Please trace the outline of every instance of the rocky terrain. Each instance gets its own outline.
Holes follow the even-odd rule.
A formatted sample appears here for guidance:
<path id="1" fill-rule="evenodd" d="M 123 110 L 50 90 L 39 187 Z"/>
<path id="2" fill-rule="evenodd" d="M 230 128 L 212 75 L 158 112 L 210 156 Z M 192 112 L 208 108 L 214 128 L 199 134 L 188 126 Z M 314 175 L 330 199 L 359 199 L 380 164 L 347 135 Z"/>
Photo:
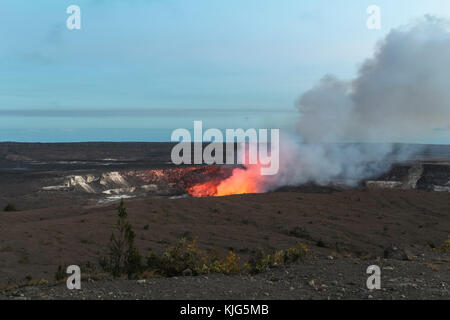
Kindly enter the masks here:
<path id="1" fill-rule="evenodd" d="M 25 210 L 77 204 L 81 206 L 101 204 L 116 201 L 121 198 L 176 197 L 188 195 L 189 186 L 208 181 L 220 181 L 230 176 L 234 167 L 230 166 L 173 166 L 170 161 L 170 149 L 173 144 L 165 143 L 92 143 L 58 144 L 0 143 L 0 207 L 4 207 L 9 203 L 14 204 L 17 209 Z M 412 189 L 441 191 L 446 192 L 450 191 L 450 146 L 415 147 L 419 151 L 412 160 L 396 163 L 387 173 L 362 182 L 361 187 L 372 189 Z M 336 190 L 346 189 L 347 182 L 337 180 L 332 186 L 286 186 L 272 191 L 323 191 L 329 188 Z"/>
<path id="2" fill-rule="evenodd" d="M 148 299 L 253 299 L 449 299 L 449 255 L 439 250 L 450 234 L 450 218 L 449 167 L 446 149 L 442 147 L 430 154 L 425 153 L 413 161 L 397 164 L 383 176 L 374 178 L 353 189 L 331 186 L 286 186 L 274 192 L 214 198 L 184 197 L 186 185 L 203 179 L 227 177 L 229 167 L 190 167 L 174 168 L 167 164 L 163 155 L 166 145 L 126 145 L 123 151 L 115 144 L 107 144 L 103 150 L 97 143 L 87 147 L 85 156 L 76 146 L 72 153 L 68 152 L 71 146 L 0 145 L 1 168 L 0 205 L 12 204 L 17 211 L 0 212 L 0 298 L 15 299 Z M 139 280 L 114 280 L 103 274 L 98 265 L 99 259 L 106 251 L 106 246 L 117 219 L 117 199 L 124 196 L 130 222 L 136 232 L 136 245 L 145 258 L 151 251 L 162 252 L 183 237 L 195 239 L 202 250 L 212 250 L 223 256 L 231 250 L 246 262 L 257 248 L 269 252 L 295 247 L 299 241 L 307 246 L 311 253 L 308 258 L 295 264 L 279 267 L 257 275 L 228 276 L 222 275 L 169 278 L 152 277 Z M 70 291 L 55 279 L 58 266 L 81 265 L 83 276 L 83 291 Z M 370 292 L 365 285 L 367 267 L 373 263 L 382 267 L 382 289 Z M 145 156 L 152 147 L 153 156 Z M 120 156 L 125 150 L 129 153 L 125 158 Z"/>
<path id="3" fill-rule="evenodd" d="M 130 220 L 137 234 L 137 244 L 144 257 L 150 250 L 163 251 L 182 237 L 196 238 L 201 249 L 217 250 L 223 256 L 231 249 L 245 260 L 254 249 L 261 248 L 268 252 L 293 247 L 301 240 L 312 252 L 312 259 L 289 268 L 295 276 L 292 280 L 279 269 L 272 271 L 283 280 L 272 288 L 287 283 L 300 290 L 312 290 L 304 284 L 314 280 L 329 286 L 332 281 L 338 281 L 345 290 L 353 288 L 342 283 L 356 283 L 353 291 L 341 298 L 363 298 L 365 269 L 378 258 L 380 266 L 392 264 L 396 271 L 394 278 L 401 279 L 390 286 L 410 286 L 403 283 L 423 284 L 424 291 L 416 291 L 412 285 L 410 291 L 375 293 L 384 298 L 405 296 L 412 298 L 421 296 L 430 298 L 445 297 L 448 280 L 448 254 L 440 253 L 439 249 L 450 233 L 450 193 L 403 190 L 348 190 L 329 193 L 304 193 L 290 192 L 235 196 L 219 198 L 150 199 L 125 201 Z M 64 286 L 47 288 L 47 284 L 55 283 L 55 276 L 58 266 L 79 265 L 96 279 L 100 279 L 96 265 L 100 256 L 104 254 L 117 217 L 116 204 L 98 206 L 58 208 L 3 213 L 0 228 L 0 276 L 5 290 L 32 283 L 38 287 L 23 290 L 32 290 L 26 296 L 41 292 L 57 298 Z M 86 289 L 105 297 L 101 287 L 110 288 L 116 284 L 119 292 L 127 292 L 140 283 L 129 281 L 106 282 L 86 283 Z M 230 279 L 222 282 L 239 284 L 248 283 L 242 290 L 251 290 L 251 278 L 213 276 L 209 279 Z M 179 286 L 163 289 L 165 283 L 173 283 L 174 279 L 156 279 L 156 284 L 161 283 L 161 293 L 152 290 L 154 297 L 162 298 L 166 291 L 175 292 Z M 184 281 L 206 281 L 211 288 L 222 284 L 199 277 L 180 280 L 180 287 Z M 394 245 L 405 253 L 393 258 L 385 252 Z M 262 284 L 253 284 L 261 287 L 260 294 L 267 292 L 274 297 L 277 291 L 271 291 Z M 303 297 L 327 298 L 314 290 Z M 14 297 L 15 291 L 7 290 L 2 297 Z M 268 281 L 271 277 L 269 273 L 257 276 Z M 182 298 L 183 290 L 173 297 Z M 204 290 L 191 295 L 200 297 Z M 61 297 L 70 297 L 69 293 L 61 293 Z M 240 291 L 231 290 L 238 298 Z M 222 293 L 210 298 L 222 298 Z M 402 268 L 413 271 L 403 273 Z M 339 281 L 339 273 L 345 274 Z M 420 279 L 416 283 L 410 279 Z"/>
<path id="4" fill-rule="evenodd" d="M 115 299 L 134 300 L 155 299 L 159 300 L 172 299 L 185 299 L 255 300 L 278 299 L 288 300 L 329 299 L 337 300 L 350 299 L 376 300 L 381 299 L 423 299 L 450 300 L 450 257 L 437 254 L 427 249 L 423 254 L 411 261 L 405 261 L 394 259 L 364 260 L 353 258 L 332 259 L 316 257 L 294 265 L 276 269 L 254 276 L 246 275 L 240 276 L 213 275 L 192 277 L 155 278 L 149 279 L 96 281 L 89 279 L 83 280 L 81 290 L 68 290 L 64 283 L 56 286 L 44 285 L 19 288 L 0 293 L 0 299 L 26 300 L 79 299 L 111 300 Z M 368 275 L 365 271 L 369 265 L 379 265 L 381 269 L 381 290 L 367 290 L 366 283 Z"/>

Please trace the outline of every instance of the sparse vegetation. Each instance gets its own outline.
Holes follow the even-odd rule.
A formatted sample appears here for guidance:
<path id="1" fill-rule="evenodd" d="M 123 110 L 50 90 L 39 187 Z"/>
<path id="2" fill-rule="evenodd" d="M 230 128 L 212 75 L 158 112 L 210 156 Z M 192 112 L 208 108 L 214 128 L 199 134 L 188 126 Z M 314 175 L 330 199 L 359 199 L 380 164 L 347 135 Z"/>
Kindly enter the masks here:
<path id="1" fill-rule="evenodd" d="M 111 236 L 108 248 L 108 255 L 99 260 L 102 269 L 115 277 L 126 276 L 130 278 L 143 275 L 147 277 L 156 275 L 169 277 L 185 275 L 197 275 L 215 273 L 230 275 L 235 274 L 258 273 L 270 268 L 294 262 L 305 257 L 308 253 L 308 248 L 300 242 L 297 247 L 279 251 L 271 255 L 267 255 L 260 249 L 248 263 L 242 263 L 240 257 L 230 248 L 227 256 L 220 259 L 215 252 L 199 250 L 196 240 L 192 240 L 189 232 L 185 232 L 180 240 L 173 246 L 169 248 L 162 254 L 150 251 L 146 265 L 141 264 L 142 258 L 134 243 L 136 235 L 127 219 L 127 211 L 122 200 L 118 208 L 118 220 L 116 226 L 116 230 Z M 60 278 L 65 275 L 59 268 L 56 277 Z M 147 224 L 144 229 L 150 229 Z"/>
<path id="2" fill-rule="evenodd" d="M 111 273 L 115 277 L 126 275 L 131 278 L 142 271 L 141 256 L 134 243 L 136 235 L 127 219 L 128 215 L 123 200 L 121 200 L 118 210 L 118 219 L 116 225 L 116 232 L 111 234 L 109 246 L 108 247 L 109 251 L 108 255 L 100 260 L 100 264 L 104 270 Z"/>
<path id="3" fill-rule="evenodd" d="M 209 273 L 212 258 L 208 256 L 205 252 L 197 248 L 195 239 L 191 241 L 186 238 L 181 238 L 176 245 L 170 248 L 165 252 L 163 254 L 151 253 L 147 260 L 147 268 L 158 274 L 169 277 L 182 275 L 185 270 L 190 270 L 193 275 L 196 275 Z"/>
<path id="4" fill-rule="evenodd" d="M 259 273 L 267 270 L 271 268 L 295 262 L 301 259 L 303 259 L 308 255 L 309 251 L 305 244 L 299 242 L 297 247 L 288 249 L 284 251 L 282 250 L 276 252 L 272 255 L 268 254 L 265 254 L 263 250 L 258 250 L 250 259 L 248 264 L 249 272 L 253 274 Z"/>
<path id="5" fill-rule="evenodd" d="M 450 236 L 448 236 L 448 239 L 441 245 L 440 250 L 441 252 L 445 253 L 449 253 L 450 251 Z"/>
<path id="6" fill-rule="evenodd" d="M 176 245 L 168 249 L 165 253 L 161 254 L 152 253 L 148 258 L 147 263 L 147 272 L 164 276 L 178 276 L 183 275 L 187 270 L 189 274 L 196 275 L 215 273 L 230 275 L 235 274 L 258 273 L 282 265 L 294 262 L 307 256 L 309 250 L 304 244 L 299 243 L 297 247 L 279 251 L 272 255 L 266 255 L 262 250 L 258 250 L 248 263 L 241 264 L 241 258 L 231 250 L 225 258 L 220 259 L 214 254 L 208 253 L 197 248 L 195 240 L 190 241 L 183 237 Z"/>

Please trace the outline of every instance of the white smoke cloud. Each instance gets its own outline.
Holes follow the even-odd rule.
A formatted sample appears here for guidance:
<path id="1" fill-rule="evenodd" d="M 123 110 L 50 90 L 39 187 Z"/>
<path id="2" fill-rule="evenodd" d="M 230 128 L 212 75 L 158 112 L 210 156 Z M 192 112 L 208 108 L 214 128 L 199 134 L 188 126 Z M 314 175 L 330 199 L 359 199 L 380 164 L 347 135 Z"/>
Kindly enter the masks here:
<path id="1" fill-rule="evenodd" d="M 325 185 L 331 183 L 338 182 L 353 186 L 362 180 L 380 175 L 390 169 L 393 163 L 409 159 L 422 148 L 417 145 L 397 144 L 393 142 L 415 142 L 433 132 L 447 128 L 450 122 L 450 40 L 449 21 L 428 16 L 414 24 L 392 30 L 378 46 L 374 56 L 363 63 L 354 79 L 345 82 L 331 75 L 325 76 L 316 86 L 302 95 L 297 104 L 300 114 L 297 137 L 281 136 L 280 141 L 280 170 L 276 176 L 261 176 L 258 168 L 249 167 L 247 171 L 237 169 L 231 178 L 222 183 L 226 188 L 243 190 L 242 184 L 246 183 L 244 192 L 262 192 L 274 190 L 281 186 L 303 184 L 309 182 Z"/>
<path id="2" fill-rule="evenodd" d="M 298 109 L 301 115 L 298 125 L 298 131 L 305 142 L 321 143 L 326 142 L 413 142 L 431 134 L 434 129 L 448 126 L 450 121 L 450 42 L 449 21 L 428 16 L 414 24 L 392 30 L 384 40 L 379 43 L 374 57 L 366 60 L 360 68 L 355 79 L 348 81 L 342 81 L 331 75 L 325 76 L 317 86 L 302 95 L 298 103 Z"/>
<path id="3" fill-rule="evenodd" d="M 428 16 L 411 25 L 392 30 L 378 45 L 374 56 L 363 63 L 355 79 L 344 81 L 328 74 L 314 87 L 302 95 L 297 104 L 300 115 L 298 130 L 302 143 L 294 143 L 284 136 L 280 157 L 280 173 L 275 177 L 266 177 L 268 190 L 284 185 L 294 185 L 311 181 L 321 184 L 327 184 L 338 179 L 352 185 L 363 179 L 378 175 L 388 170 L 394 162 L 408 159 L 420 148 L 392 143 L 397 142 L 413 142 L 420 141 L 438 128 L 447 127 L 450 122 L 450 42 L 449 21 Z"/>

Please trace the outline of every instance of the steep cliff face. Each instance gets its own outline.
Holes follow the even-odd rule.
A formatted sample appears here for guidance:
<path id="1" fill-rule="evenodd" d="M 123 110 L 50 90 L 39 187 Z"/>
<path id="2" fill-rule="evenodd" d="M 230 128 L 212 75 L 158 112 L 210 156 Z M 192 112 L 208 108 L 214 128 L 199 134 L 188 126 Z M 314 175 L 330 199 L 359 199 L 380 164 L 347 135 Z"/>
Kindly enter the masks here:
<path id="1" fill-rule="evenodd" d="M 71 191 L 95 194 L 102 194 L 111 196 L 118 195 L 130 195 L 134 196 L 147 195 L 158 195 L 173 196 L 185 194 L 187 188 L 197 183 L 213 180 L 220 180 L 228 178 L 231 175 L 233 168 L 229 167 L 209 166 L 211 167 L 201 167 L 143 170 L 135 170 L 106 172 L 98 174 L 72 175 L 60 178 L 57 185 L 46 186 L 41 189 L 47 191 Z"/>
<path id="2" fill-rule="evenodd" d="M 417 188 L 420 189 L 440 191 L 450 191 L 450 164 L 425 164 L 423 169 L 423 173 L 417 183 Z"/>
<path id="3" fill-rule="evenodd" d="M 450 163 L 416 163 L 412 164 L 395 165 L 389 172 L 374 180 L 369 180 L 365 182 L 367 188 L 384 188 L 407 189 L 432 190 L 435 191 L 450 191 Z"/>
<path id="4" fill-rule="evenodd" d="M 233 167 L 219 166 L 206 166 L 202 167 L 178 168 L 144 170 L 113 171 L 96 174 L 74 175 L 59 178 L 59 183 L 55 185 L 42 187 L 42 191 L 69 191 L 102 196 L 107 199 L 116 199 L 120 197 L 159 196 L 179 196 L 187 193 L 190 187 L 199 183 L 222 181 L 231 176 Z M 366 187 L 372 189 L 415 189 L 439 191 L 450 191 L 450 163 L 410 163 L 408 164 L 399 164 L 392 167 L 390 171 L 375 179 L 364 181 Z M 283 187 L 276 190 L 283 191 Z M 303 189 L 297 189 L 300 193 Z"/>

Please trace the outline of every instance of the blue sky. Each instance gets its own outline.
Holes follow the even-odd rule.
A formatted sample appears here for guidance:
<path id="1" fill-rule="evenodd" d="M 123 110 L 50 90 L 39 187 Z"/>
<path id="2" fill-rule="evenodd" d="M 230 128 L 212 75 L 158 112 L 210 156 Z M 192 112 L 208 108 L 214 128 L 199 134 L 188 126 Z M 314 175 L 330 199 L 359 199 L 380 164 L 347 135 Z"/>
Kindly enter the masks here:
<path id="1" fill-rule="evenodd" d="M 343 79 L 354 77 L 357 67 L 372 54 L 377 41 L 383 38 L 391 28 L 406 24 L 426 14 L 448 17 L 450 13 L 450 2 L 446 0 L 415 1 L 313 0 L 138 0 L 134 1 L 106 0 L 39 0 L 0 0 L 0 140 L 33 141 L 71 141 L 104 140 L 169 141 L 171 130 L 182 127 L 191 128 L 194 120 L 203 120 L 205 127 L 229 128 L 244 127 L 263 127 L 292 128 L 298 116 L 294 106 L 295 101 L 329 72 Z M 374 3 L 382 9 L 382 30 L 366 29 L 366 8 Z M 66 8 L 73 4 L 80 6 L 82 30 L 67 30 L 66 25 Z"/>

